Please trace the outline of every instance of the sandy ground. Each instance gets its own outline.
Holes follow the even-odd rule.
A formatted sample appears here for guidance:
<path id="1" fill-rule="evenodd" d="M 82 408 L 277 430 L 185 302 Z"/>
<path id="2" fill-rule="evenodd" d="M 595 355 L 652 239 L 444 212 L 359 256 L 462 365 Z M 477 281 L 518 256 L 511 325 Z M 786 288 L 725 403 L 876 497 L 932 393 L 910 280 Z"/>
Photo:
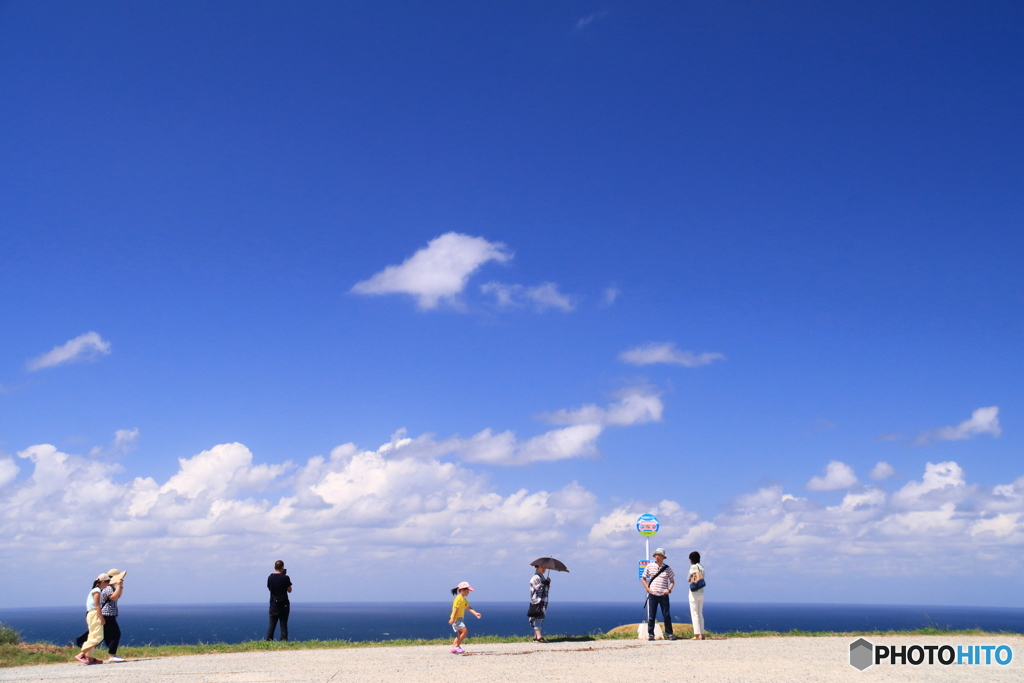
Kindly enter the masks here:
<path id="1" fill-rule="evenodd" d="M 433 646 L 202 655 L 132 661 L 121 664 L 92 665 L 68 664 L 0 669 L 0 681 L 105 681 L 131 683 L 299 682 L 345 683 L 349 682 L 432 683 L 449 681 L 547 683 L 561 682 L 700 681 L 759 683 L 837 681 L 1024 681 L 1024 637 L 1023 636 L 868 638 L 873 644 L 898 645 L 1010 645 L 1014 659 L 1009 665 L 875 665 L 862 672 L 848 665 L 850 637 L 816 638 L 791 637 L 668 642 L 604 641 L 581 643 L 468 645 L 466 655 L 451 655 L 446 647 Z"/>

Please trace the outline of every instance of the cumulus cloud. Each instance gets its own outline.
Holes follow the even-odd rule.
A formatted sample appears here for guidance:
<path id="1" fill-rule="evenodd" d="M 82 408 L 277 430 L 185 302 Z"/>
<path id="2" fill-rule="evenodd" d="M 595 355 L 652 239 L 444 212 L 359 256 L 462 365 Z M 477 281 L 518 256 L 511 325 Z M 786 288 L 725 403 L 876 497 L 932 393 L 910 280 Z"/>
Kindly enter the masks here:
<path id="1" fill-rule="evenodd" d="M 976 576 L 992 568 L 1019 573 L 1024 542 L 1024 477 L 990 488 L 968 484 L 958 463 L 927 463 L 922 477 L 891 494 L 879 486 L 853 486 L 837 505 L 825 506 L 789 493 L 781 486 L 768 486 L 737 496 L 708 519 L 667 497 L 659 502 L 603 501 L 577 482 L 499 492 L 486 475 L 426 452 L 427 442 L 398 434 L 376 450 L 362 450 L 350 442 L 298 465 L 259 463 L 242 443 L 220 444 L 178 462 L 178 470 L 162 482 L 144 476 L 121 482 L 117 465 L 65 453 L 46 443 L 29 447 L 16 455 L 33 466 L 32 475 L 17 481 L 10 459 L 0 461 L 6 482 L 0 488 L 0 555 L 14 562 L 62 560 L 62 567 L 95 560 L 93 544 L 77 543 L 77 539 L 94 537 L 100 519 L 105 542 L 154 572 L 161 566 L 203 566 L 249 571 L 268 557 L 323 558 L 327 566 L 357 566 L 401 557 L 405 565 L 388 564 L 399 578 L 440 563 L 450 566 L 482 557 L 519 558 L 558 550 L 596 567 L 634 559 L 641 542 L 633 527 L 638 513 L 654 512 L 663 524 L 657 542 L 679 558 L 695 548 L 714 561 L 721 577 L 755 569 L 765 575 L 782 569 L 788 581 L 806 574 L 855 570 L 893 579 L 896 574 L 934 576 L 934 560 L 971 567 Z"/>
<path id="2" fill-rule="evenodd" d="M 704 540 L 715 528 L 714 522 L 701 522 L 698 515 L 682 507 L 677 501 L 663 500 L 653 505 L 648 505 L 638 502 L 634 502 L 618 506 L 598 519 L 591 525 L 586 538 L 586 545 L 593 552 L 631 548 L 637 548 L 637 533 L 635 525 L 639 515 L 649 513 L 656 515 L 659 521 L 659 538 L 673 539 L 669 541 L 659 541 L 667 548 L 686 547 Z"/>
<path id="3" fill-rule="evenodd" d="M 517 284 L 505 284 L 493 282 L 481 285 L 481 291 L 485 294 L 494 295 L 497 305 L 501 307 L 520 307 L 531 305 L 539 311 L 551 309 L 556 309 L 568 312 L 574 310 L 575 306 L 571 298 L 558 290 L 557 284 L 549 282 L 537 286 L 529 287 Z"/>
<path id="4" fill-rule="evenodd" d="M 28 370 L 32 371 L 74 362 L 95 358 L 101 355 L 109 354 L 111 347 L 110 343 L 102 339 L 98 333 L 91 331 L 83 334 L 27 362 Z"/>
<path id="5" fill-rule="evenodd" d="M 11 458 L 0 458 L 0 488 L 2 488 L 14 480 L 19 472 L 19 468 Z"/>
<path id="6" fill-rule="evenodd" d="M 905 507 L 923 506 L 928 507 L 931 501 L 939 500 L 947 501 L 951 495 L 955 498 L 962 497 L 966 482 L 963 475 L 963 469 L 955 462 L 949 461 L 936 464 L 930 462 L 926 463 L 924 476 L 921 481 L 910 481 L 893 495 L 893 499 L 896 503 Z"/>
<path id="7" fill-rule="evenodd" d="M 9 558 L 15 546 L 61 550 L 68 539 L 95 534 L 96 519 L 104 519 L 103 536 L 116 540 L 123 554 L 159 549 L 207 549 L 214 545 L 229 553 L 264 539 L 278 537 L 301 546 L 345 548 L 350 544 L 408 549 L 443 546 L 493 547 L 497 538 L 510 543 L 516 534 L 541 536 L 567 527 L 590 524 L 595 517 L 597 501 L 593 494 L 574 482 L 554 491 L 522 489 L 505 496 L 497 494 L 483 476 L 460 465 L 430 457 L 407 456 L 391 442 L 372 452 L 347 444 L 337 447 L 328 457 L 314 456 L 303 465 L 254 463 L 252 454 L 242 443 L 219 444 L 192 457 L 179 459 L 179 470 L 162 484 L 147 476 L 122 484 L 113 481 L 118 468 L 60 451 L 51 445 L 32 446 L 17 455 L 35 464 L 34 474 L 24 483 L 0 488 L 0 551 Z"/>
<path id="8" fill-rule="evenodd" d="M 619 357 L 624 362 L 635 365 L 646 365 L 662 363 L 679 365 L 692 368 L 708 365 L 717 360 L 725 360 L 725 355 L 715 352 L 705 352 L 698 354 L 677 349 L 673 343 L 666 343 L 650 342 L 622 352 Z"/>
<path id="9" fill-rule="evenodd" d="M 915 445 L 925 445 L 940 441 L 948 441 L 965 440 L 980 434 L 990 434 L 994 437 L 998 437 L 1001 433 L 998 417 L 999 410 L 998 406 L 977 408 L 972 414 L 971 418 L 962 422 L 955 426 L 948 426 L 924 432 L 915 439 Z"/>
<path id="10" fill-rule="evenodd" d="M 489 261 L 503 262 L 512 258 L 512 253 L 501 243 L 450 231 L 434 239 L 399 265 L 390 265 L 370 278 L 355 284 L 350 291 L 358 294 L 377 295 L 397 293 L 409 294 L 416 297 L 420 309 L 434 309 L 443 301 L 452 302 L 464 289 L 471 274 Z"/>
<path id="11" fill-rule="evenodd" d="M 829 491 L 849 488 L 858 482 L 857 478 L 851 467 L 839 461 L 832 461 L 828 463 L 824 476 L 816 476 L 810 479 L 806 485 L 806 489 L 814 491 Z"/>
<path id="12" fill-rule="evenodd" d="M 881 480 L 895 476 L 895 470 L 889 463 L 879 460 L 869 473 L 869 475 L 872 479 Z"/>

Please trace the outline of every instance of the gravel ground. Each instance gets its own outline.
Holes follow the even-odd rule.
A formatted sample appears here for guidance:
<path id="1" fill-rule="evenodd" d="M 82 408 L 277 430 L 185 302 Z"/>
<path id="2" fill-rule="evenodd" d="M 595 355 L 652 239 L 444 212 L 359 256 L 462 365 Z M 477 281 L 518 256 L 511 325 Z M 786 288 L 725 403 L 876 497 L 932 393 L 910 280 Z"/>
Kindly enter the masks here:
<path id="1" fill-rule="evenodd" d="M 544 683 L 567 682 L 621 683 L 630 680 L 760 683 L 838 681 L 1024 681 L 1024 637 L 1023 636 L 868 638 L 873 644 L 1010 645 L 1015 655 L 1010 665 L 948 666 L 874 665 L 862 673 L 848 664 L 850 637 L 824 638 L 789 637 L 666 642 L 600 641 L 577 643 L 472 645 L 463 656 L 451 655 L 444 646 L 241 653 L 158 658 L 95 666 L 68 664 L 0 669 L 0 681 L 103 681 L 131 683 L 299 682 L 344 683 L 350 682 L 429 683 L 456 681 Z"/>

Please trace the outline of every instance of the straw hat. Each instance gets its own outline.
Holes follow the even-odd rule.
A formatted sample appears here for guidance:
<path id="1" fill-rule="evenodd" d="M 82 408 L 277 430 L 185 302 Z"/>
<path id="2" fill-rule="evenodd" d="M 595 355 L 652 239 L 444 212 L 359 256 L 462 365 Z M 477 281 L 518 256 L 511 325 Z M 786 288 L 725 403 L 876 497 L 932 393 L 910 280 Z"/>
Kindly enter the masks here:
<path id="1" fill-rule="evenodd" d="M 111 568 L 113 569 L 108 570 L 107 574 L 110 578 L 109 579 L 110 583 L 117 583 L 121 582 L 127 573 L 127 570 L 122 572 L 115 568 Z"/>

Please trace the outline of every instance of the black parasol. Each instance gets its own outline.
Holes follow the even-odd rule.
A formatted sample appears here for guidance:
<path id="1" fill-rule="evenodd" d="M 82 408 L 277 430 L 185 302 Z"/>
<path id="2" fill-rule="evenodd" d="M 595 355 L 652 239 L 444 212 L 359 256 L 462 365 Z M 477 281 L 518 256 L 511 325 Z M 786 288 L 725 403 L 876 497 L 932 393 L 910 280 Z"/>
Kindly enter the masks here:
<path id="1" fill-rule="evenodd" d="M 568 572 L 569 571 L 564 563 L 554 558 L 548 557 L 542 557 L 530 563 L 530 566 L 547 568 L 558 571 Z"/>

